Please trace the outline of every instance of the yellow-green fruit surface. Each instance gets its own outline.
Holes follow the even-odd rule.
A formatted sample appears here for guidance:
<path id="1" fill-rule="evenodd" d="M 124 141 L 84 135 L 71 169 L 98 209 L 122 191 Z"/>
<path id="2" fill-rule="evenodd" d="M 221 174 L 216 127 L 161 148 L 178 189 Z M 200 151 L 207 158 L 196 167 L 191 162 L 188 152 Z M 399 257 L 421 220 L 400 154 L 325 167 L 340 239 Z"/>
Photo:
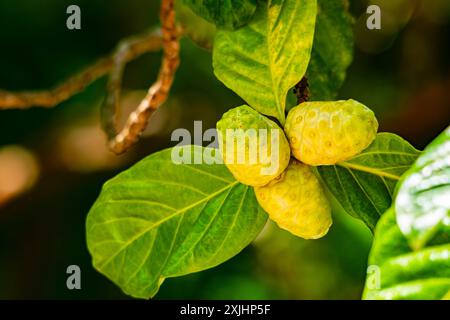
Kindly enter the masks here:
<path id="1" fill-rule="evenodd" d="M 286 137 L 282 129 L 274 122 L 267 118 L 248 106 L 244 105 L 230 110 L 224 114 L 221 120 L 217 122 L 217 128 L 219 139 L 219 144 L 224 162 L 236 179 L 241 183 L 252 186 L 262 186 L 267 184 L 282 173 L 289 164 L 290 154 L 290 148 Z M 238 138 L 242 139 L 240 143 Z"/>
<path id="2" fill-rule="evenodd" d="M 296 158 L 304 163 L 315 166 L 322 165 L 332 165 L 350 159 L 368 147 L 375 138 L 378 128 L 378 123 L 374 114 L 369 108 L 354 100 L 349 100 L 345 101 L 323 102 L 309 102 L 303 103 L 291 109 L 286 120 L 285 131 L 290 143 L 292 154 Z"/>
<path id="3" fill-rule="evenodd" d="M 307 239 L 315 239 L 323 237 L 328 231 L 332 224 L 331 209 L 330 205 L 316 176 L 312 173 L 312 168 L 293 159 L 284 173 L 278 178 L 274 180 L 266 186 L 254 188 L 257 199 L 259 203 L 268 214 L 271 219 L 277 223 L 279 227 L 288 231 L 297 236 Z"/>

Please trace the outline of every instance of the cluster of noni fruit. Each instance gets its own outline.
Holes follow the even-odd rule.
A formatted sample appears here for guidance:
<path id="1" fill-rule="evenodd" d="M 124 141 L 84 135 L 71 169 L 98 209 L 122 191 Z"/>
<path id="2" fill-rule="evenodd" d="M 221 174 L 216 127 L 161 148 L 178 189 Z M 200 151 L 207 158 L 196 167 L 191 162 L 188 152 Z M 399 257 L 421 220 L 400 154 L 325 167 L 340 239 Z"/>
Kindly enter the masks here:
<path id="1" fill-rule="evenodd" d="M 373 112 L 365 106 L 353 100 L 328 102 L 304 102 L 289 111 L 283 131 L 278 124 L 246 105 L 235 108 L 225 113 L 217 125 L 220 149 L 224 162 L 237 180 L 242 183 L 253 187 L 259 204 L 279 227 L 305 239 L 316 239 L 324 236 L 328 231 L 332 223 L 331 208 L 323 189 L 311 166 L 332 165 L 352 158 L 370 145 L 375 138 L 378 128 L 378 123 Z"/>

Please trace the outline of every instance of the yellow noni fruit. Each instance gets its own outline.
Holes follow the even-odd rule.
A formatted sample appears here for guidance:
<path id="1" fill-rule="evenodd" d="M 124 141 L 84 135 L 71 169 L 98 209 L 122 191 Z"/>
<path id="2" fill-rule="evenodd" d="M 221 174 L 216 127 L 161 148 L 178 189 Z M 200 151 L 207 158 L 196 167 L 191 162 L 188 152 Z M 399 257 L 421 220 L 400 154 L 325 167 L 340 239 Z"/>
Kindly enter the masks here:
<path id="1" fill-rule="evenodd" d="M 267 118 L 248 106 L 244 105 L 230 110 L 224 114 L 221 120 L 217 122 L 217 128 L 220 148 L 224 162 L 236 179 L 241 183 L 252 186 L 261 186 L 265 185 L 282 173 L 289 164 L 290 154 L 289 144 L 283 131 L 276 123 Z"/>
<path id="2" fill-rule="evenodd" d="M 296 158 L 304 163 L 315 166 L 320 165 L 330 165 L 347 160 L 358 154 L 367 147 L 368 147 L 375 138 L 378 128 L 378 123 L 374 114 L 370 109 L 358 102 L 353 100 L 346 101 L 324 102 L 309 102 L 303 103 L 295 107 L 289 112 L 286 122 L 285 131 L 290 143 L 292 153 Z"/>
<path id="3" fill-rule="evenodd" d="M 288 231 L 297 236 L 307 239 L 316 239 L 324 236 L 332 225 L 331 208 L 318 179 L 314 174 L 311 167 L 292 159 L 288 167 L 285 172 L 266 186 L 254 188 L 257 199 L 262 208 L 268 213 L 270 218 L 277 223 L 279 227 Z"/>

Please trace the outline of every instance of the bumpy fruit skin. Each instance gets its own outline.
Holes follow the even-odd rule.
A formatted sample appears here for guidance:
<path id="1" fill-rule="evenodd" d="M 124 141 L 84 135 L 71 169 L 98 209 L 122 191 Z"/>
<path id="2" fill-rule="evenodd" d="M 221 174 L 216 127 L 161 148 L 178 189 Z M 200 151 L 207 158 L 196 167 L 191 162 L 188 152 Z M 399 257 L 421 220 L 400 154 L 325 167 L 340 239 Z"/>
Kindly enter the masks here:
<path id="1" fill-rule="evenodd" d="M 332 224 L 331 209 L 330 205 L 316 176 L 312 173 L 312 168 L 293 159 L 284 173 L 278 178 L 274 180 L 266 186 L 254 188 L 257 199 L 262 208 L 268 213 L 270 218 L 277 223 L 279 227 L 288 231 L 297 236 L 307 239 L 317 239 L 323 237 L 328 231 Z"/>
<path id="2" fill-rule="evenodd" d="M 375 138 L 378 128 L 378 123 L 374 114 L 370 109 L 356 101 L 352 100 L 347 101 L 325 102 L 311 102 L 303 103 L 291 109 L 286 120 L 285 131 L 290 143 L 292 154 L 296 158 L 304 163 L 315 166 L 322 165 L 332 165 L 350 159 L 368 147 Z"/>
<path id="3" fill-rule="evenodd" d="M 290 154 L 290 148 L 286 137 L 282 129 L 274 122 L 260 114 L 256 111 L 248 106 L 244 105 L 230 110 L 224 114 L 221 120 L 217 122 L 217 128 L 219 139 L 219 144 L 224 162 L 237 180 L 244 184 L 252 186 L 262 186 L 267 184 L 282 173 L 289 164 Z M 234 141 L 227 135 L 227 131 L 238 129 L 248 133 L 252 130 L 256 135 L 246 135 L 242 134 L 241 137 L 245 137 L 245 144 L 240 145 L 236 144 L 234 149 L 227 150 L 227 141 Z M 260 134 L 260 129 L 264 129 L 267 133 L 265 137 Z M 279 138 L 272 140 L 272 134 L 276 135 Z"/>

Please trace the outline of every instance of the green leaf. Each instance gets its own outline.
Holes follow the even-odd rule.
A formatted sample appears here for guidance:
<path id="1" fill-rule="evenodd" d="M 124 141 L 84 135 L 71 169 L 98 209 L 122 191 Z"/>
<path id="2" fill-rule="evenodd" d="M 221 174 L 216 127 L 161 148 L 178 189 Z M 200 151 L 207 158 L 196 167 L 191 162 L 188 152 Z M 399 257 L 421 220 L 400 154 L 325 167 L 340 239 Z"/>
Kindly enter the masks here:
<path id="1" fill-rule="evenodd" d="M 216 266 L 237 254 L 256 237 L 266 222 L 267 215 L 258 205 L 252 189 L 237 182 L 223 164 L 211 164 L 217 159 L 215 149 L 187 146 L 180 149 L 168 149 L 150 156 L 106 183 L 87 217 L 87 243 L 95 268 L 114 282 L 126 293 L 135 297 L 146 298 L 154 296 L 165 278 L 184 275 Z M 172 161 L 172 151 L 180 151 L 194 159 L 198 159 L 203 156 L 203 164 L 177 164 Z"/>
<path id="2" fill-rule="evenodd" d="M 214 39 L 216 33 L 216 29 L 215 25 L 205 20 L 198 16 L 187 6 L 181 1 L 176 1 L 175 3 L 176 15 L 178 22 L 183 28 L 183 34 L 188 36 L 191 40 L 199 46 L 208 50 L 212 50 Z"/>
<path id="3" fill-rule="evenodd" d="M 363 298 L 372 300 L 387 299 L 443 299 L 450 290 L 450 245 L 448 239 L 446 244 L 437 245 L 425 248 L 420 251 L 411 251 L 407 240 L 403 235 L 398 226 L 396 220 L 395 210 L 391 208 L 381 218 L 376 228 L 374 241 L 369 260 L 369 270 L 376 271 L 368 273 Z"/>
<path id="4" fill-rule="evenodd" d="M 213 23 L 218 27 L 233 30 L 242 26 L 249 22 L 256 11 L 257 5 L 257 0 L 183 0 L 184 4 L 188 5 L 195 13 L 211 23 Z"/>
<path id="5" fill-rule="evenodd" d="M 375 237 L 369 260 L 369 264 L 376 267 L 379 271 L 368 275 L 365 290 L 363 297 L 367 299 L 447 299 L 450 291 L 450 229 L 448 225 L 450 204 L 449 198 L 450 174 L 450 127 L 445 132 L 432 142 L 403 177 L 399 184 L 396 199 L 393 206 L 384 214 L 376 228 Z"/>
<path id="6" fill-rule="evenodd" d="M 351 63 L 353 58 L 353 19 L 348 12 L 348 0 L 337 1 L 323 0 L 318 0 L 318 13 L 313 48 L 311 57 L 311 61 L 308 67 L 307 76 L 310 89 L 311 100 L 334 100 L 339 90 L 345 79 L 347 69 Z"/>
<path id="7" fill-rule="evenodd" d="M 392 198 L 396 184 L 404 172 L 409 169 L 420 153 L 406 141 L 399 136 L 389 133 L 379 133 L 373 143 L 361 153 L 350 160 L 331 166 L 321 166 L 316 169 L 327 189 L 342 206 L 345 211 L 351 215 L 362 220 L 372 231 L 380 216 L 391 206 Z"/>
<path id="8" fill-rule="evenodd" d="M 275 117 L 283 124 L 285 120 L 286 97 L 289 90 L 301 80 L 305 73 L 309 62 L 312 46 L 317 9 L 315 0 L 269 0 L 265 2 L 261 2 L 251 23 L 235 32 L 219 31 L 216 36 L 213 52 L 213 61 L 214 71 L 217 78 L 242 98 L 252 107 L 263 114 Z"/>
<path id="9" fill-rule="evenodd" d="M 400 229 L 406 237 L 414 250 L 419 250 L 438 235 L 443 234 L 450 235 L 450 126 L 425 149 L 423 153 L 403 178 L 401 182 L 395 204 L 396 213 Z"/>

